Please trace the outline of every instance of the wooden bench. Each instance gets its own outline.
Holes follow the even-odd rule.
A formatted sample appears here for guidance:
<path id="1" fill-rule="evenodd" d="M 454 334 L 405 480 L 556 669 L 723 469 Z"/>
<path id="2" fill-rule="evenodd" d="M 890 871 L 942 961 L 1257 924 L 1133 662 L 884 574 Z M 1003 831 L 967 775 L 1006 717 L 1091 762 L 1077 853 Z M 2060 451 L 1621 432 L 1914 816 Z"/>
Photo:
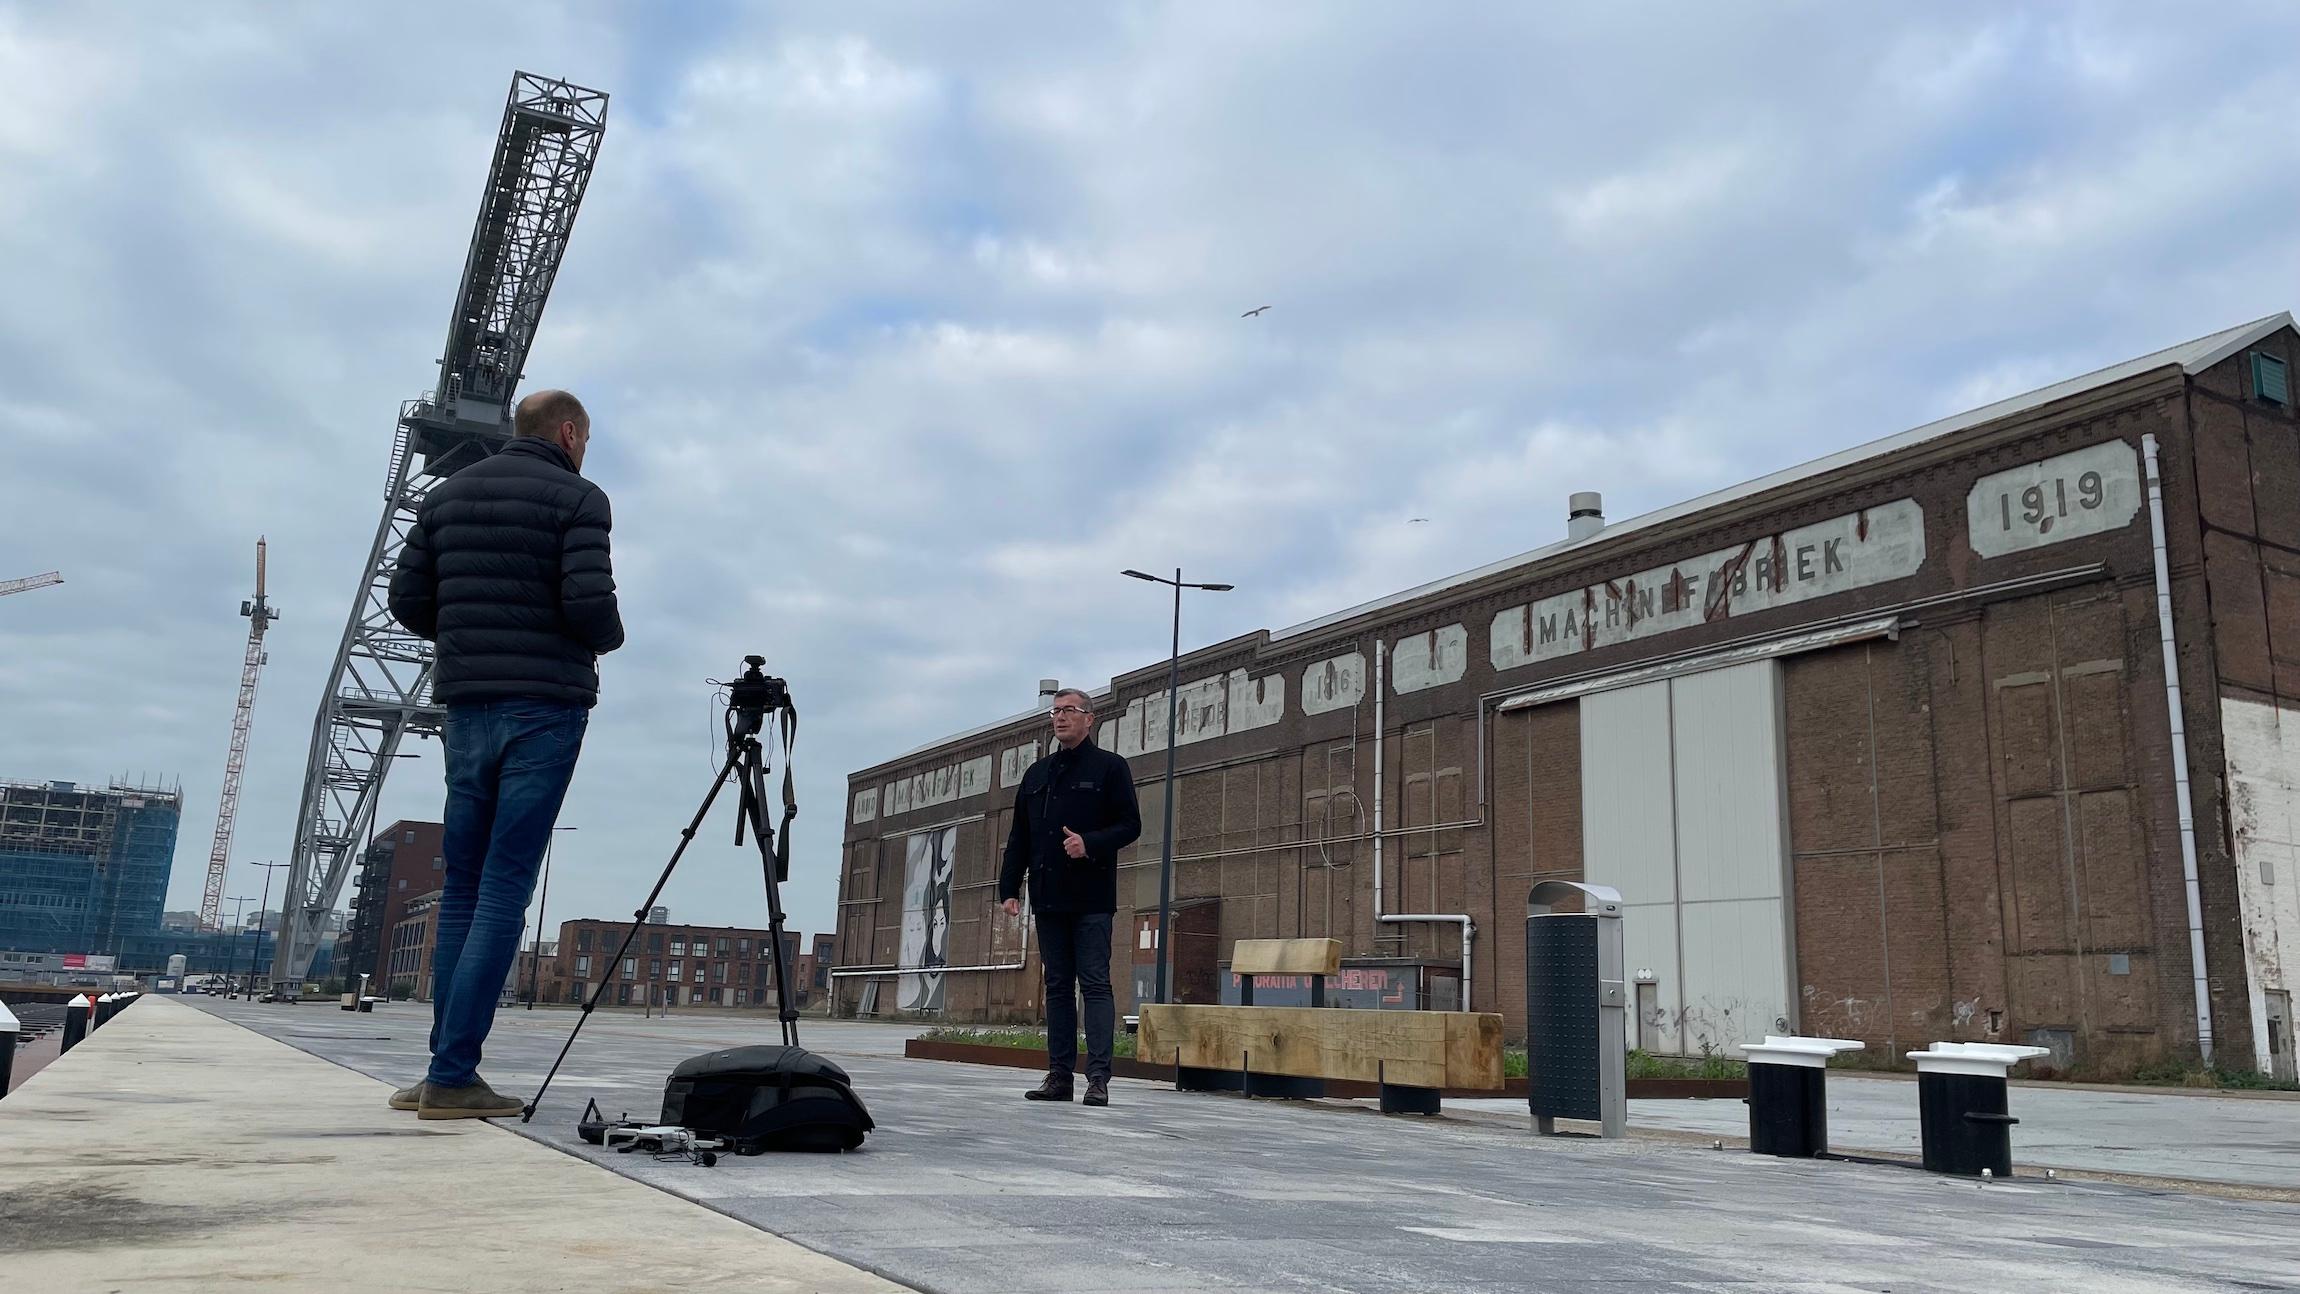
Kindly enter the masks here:
<path id="1" fill-rule="evenodd" d="M 1141 1006 L 1137 1054 L 1145 1062 L 1175 1065 L 1178 1090 L 1241 1090 L 1245 1095 L 1305 1098 L 1324 1096 L 1326 1080 L 1376 1083 L 1384 1113 L 1437 1113 L 1443 1089 L 1502 1091 L 1502 1020 L 1492 1013 L 1251 1006 L 1254 976 L 1280 974 L 1311 975 L 1313 1004 L 1323 1003 L 1324 978 L 1339 973 L 1340 943 L 1329 939 L 1238 940 L 1230 969 L 1241 977 L 1241 1005 L 1153 1004 Z"/>

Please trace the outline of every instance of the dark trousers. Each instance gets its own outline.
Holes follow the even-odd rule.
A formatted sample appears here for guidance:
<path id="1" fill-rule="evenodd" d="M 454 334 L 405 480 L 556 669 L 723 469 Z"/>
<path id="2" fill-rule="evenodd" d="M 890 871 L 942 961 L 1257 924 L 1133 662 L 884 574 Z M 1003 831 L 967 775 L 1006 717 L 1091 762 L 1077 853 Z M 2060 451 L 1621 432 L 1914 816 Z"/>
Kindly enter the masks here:
<path id="1" fill-rule="evenodd" d="M 1088 1080 L 1108 1080 L 1111 1074 L 1115 1015 L 1110 973 L 1113 913 L 1039 913 L 1035 915 L 1045 979 L 1050 1074 L 1066 1080 L 1076 1072 L 1079 1020 L 1077 997 L 1084 996 Z"/>

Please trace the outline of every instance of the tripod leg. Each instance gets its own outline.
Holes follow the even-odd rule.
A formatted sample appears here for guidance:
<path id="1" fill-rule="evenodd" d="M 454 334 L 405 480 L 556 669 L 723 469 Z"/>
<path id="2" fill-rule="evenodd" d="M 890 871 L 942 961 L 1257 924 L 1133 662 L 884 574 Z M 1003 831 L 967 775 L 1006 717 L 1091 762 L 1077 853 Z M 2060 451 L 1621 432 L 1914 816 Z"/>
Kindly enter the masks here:
<path id="1" fill-rule="evenodd" d="M 766 774 L 756 741 L 746 750 L 740 775 L 742 815 L 749 820 L 762 863 L 764 887 L 768 901 L 770 938 L 773 952 L 774 980 L 783 1045 L 798 1046 L 798 1012 L 788 979 L 789 972 L 784 949 L 784 912 L 780 902 L 773 829 L 766 816 L 764 794 Z"/>
<path id="2" fill-rule="evenodd" d="M 728 756 L 695 814 L 681 833 L 681 839 L 646 898 L 635 911 L 633 923 L 619 949 L 607 965 L 607 972 L 584 1004 L 578 1019 L 535 1095 L 522 1111 L 521 1122 L 531 1121 L 557 1071 L 563 1063 L 580 1031 L 602 999 L 619 966 L 645 923 L 646 915 L 660 895 L 730 775 L 740 772 L 740 751 L 731 747 Z"/>

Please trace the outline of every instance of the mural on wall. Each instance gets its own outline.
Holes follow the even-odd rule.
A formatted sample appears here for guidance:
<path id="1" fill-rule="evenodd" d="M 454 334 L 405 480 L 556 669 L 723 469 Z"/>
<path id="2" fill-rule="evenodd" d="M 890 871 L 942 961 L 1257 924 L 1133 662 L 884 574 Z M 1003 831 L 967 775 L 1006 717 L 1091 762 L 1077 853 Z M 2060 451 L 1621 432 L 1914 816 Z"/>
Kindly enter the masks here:
<path id="1" fill-rule="evenodd" d="M 994 760 L 986 755 L 958 764 L 949 765 L 888 783 L 880 803 L 881 810 L 889 817 L 986 793 L 989 789 Z"/>
<path id="2" fill-rule="evenodd" d="M 1352 652 L 1310 664 L 1304 669 L 1301 685 L 1302 708 L 1306 714 L 1318 714 L 1356 707 L 1364 697 L 1366 678 L 1366 659 L 1361 653 Z"/>
<path id="3" fill-rule="evenodd" d="M 1450 624 L 1427 632 L 1402 638 L 1391 647 L 1391 687 L 1400 695 L 1451 684 L 1465 676 L 1467 664 L 1467 636 L 1465 626 Z"/>
<path id="4" fill-rule="evenodd" d="M 952 883 L 959 830 L 954 827 L 912 834 L 907 839 L 907 859 L 902 926 L 898 967 L 905 970 L 947 967 L 948 963 Z M 942 1009 L 944 976 L 940 973 L 906 974 L 899 977 L 898 1008 L 904 1011 L 937 1012 Z"/>
<path id="5" fill-rule="evenodd" d="M 1039 741 L 1035 740 L 1003 750 L 999 758 L 999 788 L 1010 789 L 1018 786 L 1029 767 L 1039 758 Z"/>
<path id="6" fill-rule="evenodd" d="M 1901 499 L 1673 564 L 1506 609 L 1493 617 L 1488 650 L 1493 669 L 1505 670 L 1911 576 L 1921 570 L 1926 556 L 1922 507 L 1912 499 Z"/>
<path id="7" fill-rule="evenodd" d="M 1183 682 L 1178 689 L 1180 721 L 1179 746 L 1274 725 L 1283 719 L 1285 712 L 1284 676 L 1270 675 L 1254 680 L 1242 668 L 1223 675 Z M 1165 749 L 1168 699 L 1164 689 L 1135 698 L 1117 720 L 1108 746 L 1126 758 Z"/>
<path id="8" fill-rule="evenodd" d="M 1973 552 L 1983 557 L 2000 556 L 2123 528 L 2139 516 L 2145 495 L 2136 452 L 2124 441 L 2111 441 L 1980 478 L 1967 496 L 1968 536 Z"/>

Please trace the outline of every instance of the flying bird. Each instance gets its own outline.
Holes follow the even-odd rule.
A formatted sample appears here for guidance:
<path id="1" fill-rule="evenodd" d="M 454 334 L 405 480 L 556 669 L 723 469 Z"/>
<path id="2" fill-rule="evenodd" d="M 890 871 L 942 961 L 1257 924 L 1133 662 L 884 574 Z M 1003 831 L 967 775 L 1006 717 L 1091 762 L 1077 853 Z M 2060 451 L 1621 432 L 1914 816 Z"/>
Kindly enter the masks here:
<path id="1" fill-rule="evenodd" d="M 1273 307 L 1269 305 L 1264 305 L 1244 312 L 1241 316 L 1243 318 L 1256 317 Z"/>

